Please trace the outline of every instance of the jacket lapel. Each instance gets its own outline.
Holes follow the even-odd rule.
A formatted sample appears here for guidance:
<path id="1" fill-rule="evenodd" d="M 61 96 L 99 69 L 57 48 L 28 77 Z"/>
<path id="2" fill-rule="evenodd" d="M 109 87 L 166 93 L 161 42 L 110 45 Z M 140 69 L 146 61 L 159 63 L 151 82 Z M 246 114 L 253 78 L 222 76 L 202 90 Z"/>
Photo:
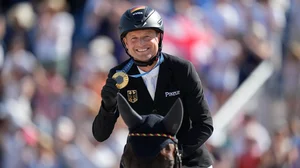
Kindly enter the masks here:
<path id="1" fill-rule="evenodd" d="M 142 96 L 148 100 L 149 100 L 153 101 L 144 82 L 142 78 L 143 77 L 136 77 L 138 78 L 130 77 L 130 82 L 134 83 L 134 85 L 141 87 L 141 89 L 137 91 L 139 92 L 138 94 Z M 138 70 L 136 65 L 133 65 L 131 69 L 128 72 L 129 75 L 133 75 L 140 74 L 140 72 Z M 144 99 L 141 97 L 139 97 L 139 99 Z M 137 88 L 136 86 L 135 88 Z M 148 96 L 145 96 L 146 95 Z"/>
<path id="2" fill-rule="evenodd" d="M 164 62 L 160 65 L 159 74 L 156 87 L 155 98 L 154 102 L 160 102 L 158 101 L 163 100 L 166 89 L 169 88 L 170 82 L 169 84 L 172 74 L 171 70 L 169 66 L 169 61 L 165 56 Z"/>

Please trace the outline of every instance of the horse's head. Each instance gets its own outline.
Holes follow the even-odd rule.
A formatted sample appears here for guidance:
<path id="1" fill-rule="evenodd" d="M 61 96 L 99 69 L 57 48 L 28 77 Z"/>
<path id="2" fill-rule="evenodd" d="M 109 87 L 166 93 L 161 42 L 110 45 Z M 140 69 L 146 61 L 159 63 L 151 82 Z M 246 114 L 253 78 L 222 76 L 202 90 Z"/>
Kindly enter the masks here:
<path id="1" fill-rule="evenodd" d="M 136 168 L 140 167 L 147 168 L 157 167 L 164 168 L 172 168 L 181 166 L 177 145 L 177 140 L 175 137 L 181 125 L 183 117 L 183 110 L 182 103 L 180 99 L 177 100 L 171 108 L 165 117 L 155 114 L 144 115 L 140 115 L 133 109 L 122 95 L 118 93 L 118 109 L 124 121 L 129 129 L 129 134 L 128 141 L 126 146 L 121 160 L 122 164 L 125 168 Z"/>

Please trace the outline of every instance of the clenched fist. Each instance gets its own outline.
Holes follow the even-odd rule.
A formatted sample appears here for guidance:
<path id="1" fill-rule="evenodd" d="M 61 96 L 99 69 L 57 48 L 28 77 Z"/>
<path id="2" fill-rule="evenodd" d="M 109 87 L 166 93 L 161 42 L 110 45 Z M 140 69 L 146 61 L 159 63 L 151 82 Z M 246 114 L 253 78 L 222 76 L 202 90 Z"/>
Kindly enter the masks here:
<path id="1" fill-rule="evenodd" d="M 104 109 L 108 111 L 109 112 L 113 112 L 115 110 L 117 102 L 117 94 L 119 91 L 119 90 L 116 86 L 116 82 L 115 80 L 111 78 L 107 78 L 106 83 L 103 87 L 101 93 L 103 105 Z"/>

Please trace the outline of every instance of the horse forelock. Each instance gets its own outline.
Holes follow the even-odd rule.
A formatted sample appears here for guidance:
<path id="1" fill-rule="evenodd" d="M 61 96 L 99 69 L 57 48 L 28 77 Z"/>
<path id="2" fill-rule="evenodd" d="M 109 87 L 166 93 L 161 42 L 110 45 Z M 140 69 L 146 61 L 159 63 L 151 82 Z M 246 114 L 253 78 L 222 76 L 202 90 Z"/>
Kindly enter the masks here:
<path id="1" fill-rule="evenodd" d="M 175 164 L 175 144 L 167 144 L 164 148 L 160 150 L 159 154 L 153 158 L 143 157 L 138 156 L 134 151 L 133 147 L 131 143 L 128 143 L 125 148 L 122 157 L 121 162 L 124 167 L 125 168 L 141 168 L 139 167 L 148 168 L 155 168 L 159 167 L 164 168 L 173 168 Z"/>

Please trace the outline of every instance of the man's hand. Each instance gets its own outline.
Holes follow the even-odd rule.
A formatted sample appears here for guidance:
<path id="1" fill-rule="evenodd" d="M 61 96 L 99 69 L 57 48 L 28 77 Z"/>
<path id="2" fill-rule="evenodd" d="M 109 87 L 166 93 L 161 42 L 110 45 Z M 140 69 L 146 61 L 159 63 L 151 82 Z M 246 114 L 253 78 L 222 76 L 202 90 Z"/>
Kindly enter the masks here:
<path id="1" fill-rule="evenodd" d="M 106 83 L 103 87 L 101 93 L 103 105 L 104 109 L 108 111 L 109 112 L 114 112 L 115 108 L 116 108 L 117 100 L 117 94 L 119 91 L 119 90 L 116 86 L 116 81 L 114 79 L 110 78 L 109 77 L 106 81 Z"/>

